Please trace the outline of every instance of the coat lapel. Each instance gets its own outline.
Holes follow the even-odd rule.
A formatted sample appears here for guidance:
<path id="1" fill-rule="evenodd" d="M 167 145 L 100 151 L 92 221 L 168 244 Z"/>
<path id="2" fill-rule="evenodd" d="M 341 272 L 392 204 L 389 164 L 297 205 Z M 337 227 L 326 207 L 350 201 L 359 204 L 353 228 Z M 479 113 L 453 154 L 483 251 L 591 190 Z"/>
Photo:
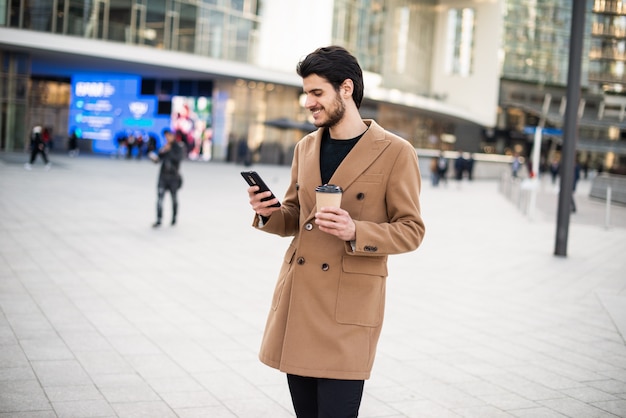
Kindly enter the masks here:
<path id="1" fill-rule="evenodd" d="M 331 178 L 330 183 L 339 185 L 345 190 L 355 181 L 359 178 L 364 171 L 373 163 L 390 143 L 391 141 L 385 138 L 385 132 L 374 120 L 363 120 L 370 127 L 339 166 Z M 319 162 L 319 144 L 317 150 L 317 157 Z M 319 174 L 319 163 L 318 165 L 318 176 Z"/>
<path id="2" fill-rule="evenodd" d="M 378 158 L 391 141 L 385 138 L 385 131 L 374 120 L 363 120 L 370 127 L 339 166 L 331 178 L 329 183 L 339 185 L 345 190 L 360 177 L 365 170 Z M 310 208 L 309 217 L 315 216 L 315 188 L 321 184 L 320 153 L 323 129 L 317 129 L 311 141 L 307 143 L 300 160 L 307 163 L 301 166 L 306 168 L 306 172 L 299 175 L 298 180 L 299 187 L 301 191 L 300 195 L 302 200 L 300 204 L 302 208 Z"/>
<path id="3" fill-rule="evenodd" d="M 310 208 L 310 216 L 314 216 L 316 200 L 315 192 L 315 188 L 321 184 L 320 156 L 321 142 L 323 129 L 319 129 L 313 133 L 313 139 L 307 143 L 307 145 L 303 151 L 303 156 L 299 159 L 304 163 L 299 166 L 304 167 L 306 171 L 298 174 L 298 184 L 302 201 L 300 202 L 301 208 Z"/>

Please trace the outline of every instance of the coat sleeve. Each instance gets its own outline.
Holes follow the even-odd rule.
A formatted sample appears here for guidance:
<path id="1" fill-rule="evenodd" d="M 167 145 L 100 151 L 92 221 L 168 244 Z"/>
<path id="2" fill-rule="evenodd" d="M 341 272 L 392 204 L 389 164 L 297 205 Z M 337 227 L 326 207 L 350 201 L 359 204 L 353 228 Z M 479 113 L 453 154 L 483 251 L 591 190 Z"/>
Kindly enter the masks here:
<path id="1" fill-rule="evenodd" d="M 274 212 L 265 223 L 261 227 L 259 217 L 255 215 L 253 222 L 254 227 L 263 231 L 281 236 L 293 236 L 297 234 L 299 227 L 299 219 L 300 207 L 297 188 L 297 179 L 299 155 L 299 144 L 296 144 L 291 170 L 291 177 L 289 186 L 281 203 L 280 210 Z"/>
<path id="2" fill-rule="evenodd" d="M 345 249 L 348 254 L 359 256 L 379 256 L 404 253 L 412 251 L 418 248 L 422 241 L 425 233 L 425 226 L 421 214 L 421 208 L 419 198 L 421 187 L 421 177 L 415 149 L 406 141 L 398 150 L 396 157 L 391 166 L 386 185 L 385 198 L 388 222 L 378 223 L 365 220 L 355 220 L 356 228 L 356 238 L 354 251 L 348 242 Z"/>

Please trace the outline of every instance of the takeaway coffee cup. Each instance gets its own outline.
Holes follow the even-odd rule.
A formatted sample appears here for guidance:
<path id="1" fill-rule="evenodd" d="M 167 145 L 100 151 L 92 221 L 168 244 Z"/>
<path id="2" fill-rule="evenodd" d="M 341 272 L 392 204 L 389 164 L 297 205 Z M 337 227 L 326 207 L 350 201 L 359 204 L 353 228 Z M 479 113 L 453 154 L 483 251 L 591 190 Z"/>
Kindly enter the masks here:
<path id="1" fill-rule="evenodd" d="M 327 184 L 319 186 L 315 188 L 316 196 L 316 202 L 318 210 L 323 207 L 341 207 L 341 201 L 343 189 L 339 186 L 330 184 Z"/>

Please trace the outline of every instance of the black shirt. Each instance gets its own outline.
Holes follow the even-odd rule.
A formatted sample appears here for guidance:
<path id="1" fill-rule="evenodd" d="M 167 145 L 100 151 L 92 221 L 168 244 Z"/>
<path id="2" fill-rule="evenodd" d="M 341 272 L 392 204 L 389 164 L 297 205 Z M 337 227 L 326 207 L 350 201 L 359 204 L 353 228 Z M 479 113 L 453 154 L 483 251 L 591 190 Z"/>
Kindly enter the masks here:
<path id="1" fill-rule="evenodd" d="M 325 129 L 323 133 L 320 152 L 320 167 L 322 182 L 322 184 L 327 184 L 334 173 L 344 159 L 364 134 L 365 132 L 352 139 L 342 140 L 338 140 L 330 138 L 330 133 L 328 129 Z"/>

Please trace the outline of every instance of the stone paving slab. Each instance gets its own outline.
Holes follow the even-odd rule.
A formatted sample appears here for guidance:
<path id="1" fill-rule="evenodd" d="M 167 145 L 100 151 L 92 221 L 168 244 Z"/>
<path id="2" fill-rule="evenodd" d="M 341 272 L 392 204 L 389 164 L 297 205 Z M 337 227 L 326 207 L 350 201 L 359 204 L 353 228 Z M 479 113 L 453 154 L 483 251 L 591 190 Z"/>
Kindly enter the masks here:
<path id="1" fill-rule="evenodd" d="M 184 188 L 180 193 L 179 225 L 151 229 L 155 211 L 157 166 L 147 161 L 112 160 L 104 157 L 51 155 L 52 169 L 46 172 L 40 161 L 30 172 L 23 169 L 26 154 L 0 154 L 0 417 L 294 417 L 284 375 L 259 363 L 257 353 L 276 276 L 289 240 L 254 231 L 240 166 L 227 163 L 183 162 Z M 556 235 L 555 192 L 548 184 L 538 196 L 538 215 L 531 220 L 500 192 L 496 181 L 463 182 L 433 189 L 425 177 L 421 199 L 428 234 L 420 250 L 390 258 L 386 320 L 372 377 L 366 384 L 360 417 L 626 417 L 626 353 L 624 322 L 626 315 L 626 226 L 626 207 L 612 207 L 612 226 L 605 228 L 603 204 L 585 198 L 589 183 L 582 180 L 576 195 L 579 210 L 570 220 L 567 257 L 553 256 Z M 255 167 L 280 197 L 288 184 L 288 167 L 259 165 Z M 165 220 L 171 215 L 166 197 Z"/>

